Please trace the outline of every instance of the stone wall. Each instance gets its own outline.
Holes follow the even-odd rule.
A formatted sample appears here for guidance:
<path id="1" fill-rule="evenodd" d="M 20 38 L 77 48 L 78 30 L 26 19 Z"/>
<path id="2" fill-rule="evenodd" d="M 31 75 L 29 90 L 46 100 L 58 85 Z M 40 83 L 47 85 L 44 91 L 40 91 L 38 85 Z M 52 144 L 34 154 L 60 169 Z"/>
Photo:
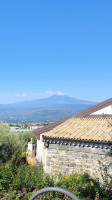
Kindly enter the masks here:
<path id="1" fill-rule="evenodd" d="M 87 173 L 91 175 L 93 177 L 99 177 L 101 180 L 102 178 L 103 168 L 106 167 L 108 168 L 108 172 L 112 175 L 112 157 L 108 156 L 108 154 L 110 151 L 110 149 L 98 148 L 93 147 L 89 147 L 83 146 L 85 147 L 77 146 L 64 145 L 56 144 L 49 144 L 49 146 L 47 149 L 46 168 L 46 172 L 50 174 L 53 173 L 57 172 L 55 171 L 60 171 L 67 174 L 74 172 L 81 173 Z"/>

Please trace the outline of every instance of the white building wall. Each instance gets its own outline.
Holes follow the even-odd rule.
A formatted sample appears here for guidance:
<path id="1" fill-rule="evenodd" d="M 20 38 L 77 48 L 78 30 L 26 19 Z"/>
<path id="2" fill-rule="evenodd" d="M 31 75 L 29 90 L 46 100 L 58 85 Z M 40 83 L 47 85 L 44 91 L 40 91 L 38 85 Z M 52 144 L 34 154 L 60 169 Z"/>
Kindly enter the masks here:
<path id="1" fill-rule="evenodd" d="M 40 140 L 37 139 L 37 151 L 36 155 L 37 161 L 41 162 L 42 164 L 43 162 L 43 150 L 44 142 L 42 140 L 42 135 L 44 134 L 40 134 Z"/>
<path id="2" fill-rule="evenodd" d="M 36 147 L 35 143 L 29 142 L 28 145 L 28 152 L 31 158 L 32 156 L 32 158 L 35 157 Z"/>
<path id="3" fill-rule="evenodd" d="M 45 168 L 44 169 L 46 173 L 47 170 L 47 147 L 45 150 Z"/>
<path id="4" fill-rule="evenodd" d="M 101 115 L 112 114 L 112 105 L 108 106 L 104 108 L 93 113 L 90 115 Z"/>

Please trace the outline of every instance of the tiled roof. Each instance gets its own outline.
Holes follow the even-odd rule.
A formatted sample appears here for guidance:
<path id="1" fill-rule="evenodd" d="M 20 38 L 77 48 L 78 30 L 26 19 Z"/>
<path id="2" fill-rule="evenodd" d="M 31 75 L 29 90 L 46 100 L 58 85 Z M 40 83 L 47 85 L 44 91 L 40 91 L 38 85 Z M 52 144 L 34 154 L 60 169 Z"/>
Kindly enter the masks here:
<path id="1" fill-rule="evenodd" d="M 36 135 L 44 133 L 53 129 L 62 123 L 67 121 L 68 119 L 72 119 L 73 117 L 80 118 L 102 118 L 102 115 L 92 115 L 90 114 L 104 108 L 105 107 L 110 106 L 108 105 L 112 105 L 112 98 L 109 99 L 100 103 L 85 110 L 78 113 L 73 116 L 66 119 L 60 120 L 50 124 L 38 129 L 34 130 L 33 133 L 34 134 Z M 112 118 L 112 115 L 106 115 L 105 118 Z"/>
<path id="2" fill-rule="evenodd" d="M 71 118 L 67 120 L 44 134 L 44 138 L 53 138 L 64 139 L 68 139 L 86 141 L 90 141 L 107 142 L 112 142 L 112 119 L 100 118 Z"/>
<path id="3" fill-rule="evenodd" d="M 54 122 L 47 125 L 41 128 L 39 128 L 33 131 L 33 134 L 38 135 L 51 130 L 55 127 L 64 122 L 68 119 L 70 118 L 69 116 L 69 118 L 65 118 L 65 119 Z"/>

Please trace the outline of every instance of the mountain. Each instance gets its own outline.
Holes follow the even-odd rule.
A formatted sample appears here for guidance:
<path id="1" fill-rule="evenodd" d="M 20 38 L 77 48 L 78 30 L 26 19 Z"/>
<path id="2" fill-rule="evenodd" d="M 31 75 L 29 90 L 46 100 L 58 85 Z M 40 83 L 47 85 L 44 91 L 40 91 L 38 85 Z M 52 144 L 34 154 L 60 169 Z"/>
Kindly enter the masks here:
<path id="1" fill-rule="evenodd" d="M 64 95 L 58 96 L 60 95 L 53 95 L 53 96 L 49 98 L 50 102 L 54 104 L 78 104 L 81 105 L 79 104 L 83 105 L 81 104 L 86 105 L 96 104 L 96 102 L 86 101 L 87 100 L 82 100 L 75 98 Z"/>
<path id="2" fill-rule="evenodd" d="M 37 122 L 42 121 L 47 122 L 51 122 L 64 118 L 68 117 L 89 107 L 96 104 L 95 102 L 87 101 L 74 98 L 64 95 L 62 96 L 54 95 L 48 98 L 33 100 L 15 103 L 9 104 L 0 104 L 0 120 L 12 123 L 13 122 L 17 123 L 18 122 L 22 123 L 33 122 Z"/>
<path id="3" fill-rule="evenodd" d="M 95 102 L 94 102 L 83 100 L 78 99 L 74 98 L 64 95 L 54 95 L 48 98 L 44 98 L 42 99 L 33 100 L 21 102 L 9 104 L 0 104 L 0 108 L 8 108 L 6 109 L 13 108 L 41 108 L 56 107 L 62 105 L 71 105 L 75 104 L 82 105 L 94 105 L 97 103 Z"/>

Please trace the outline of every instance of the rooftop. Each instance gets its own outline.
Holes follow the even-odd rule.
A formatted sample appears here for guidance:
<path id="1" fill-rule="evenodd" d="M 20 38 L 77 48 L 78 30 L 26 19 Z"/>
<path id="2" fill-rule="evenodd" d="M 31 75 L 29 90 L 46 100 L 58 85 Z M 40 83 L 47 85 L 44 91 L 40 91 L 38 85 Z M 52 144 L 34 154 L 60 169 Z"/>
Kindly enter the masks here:
<path id="1" fill-rule="evenodd" d="M 44 138 L 53 138 L 74 140 L 89 141 L 105 142 L 108 143 L 112 142 L 112 119 L 100 118 L 71 118 L 69 119 L 57 126 L 52 129 L 44 134 Z"/>
<path id="2" fill-rule="evenodd" d="M 104 118 L 108 118 L 106 119 L 112 118 L 112 114 L 104 115 L 100 114 L 94 115 L 96 114 L 92 115 L 92 113 L 94 113 L 100 110 L 106 108 L 104 107 L 112 106 L 112 98 L 109 99 L 100 103 L 85 110 L 76 114 L 75 115 L 65 119 L 57 121 L 48 125 L 44 126 L 43 128 L 37 129 L 34 131 L 32 132 L 36 135 L 44 133 L 52 130 L 59 125 L 63 124 L 63 122 L 65 122 L 70 119 L 72 121 L 73 118 L 97 118 L 95 119 L 102 118 L 100 119 Z M 95 122 L 94 119 L 93 120 L 89 120 Z M 94 126 L 94 124 L 91 125 Z M 75 119 L 74 122 L 75 124 Z"/>

